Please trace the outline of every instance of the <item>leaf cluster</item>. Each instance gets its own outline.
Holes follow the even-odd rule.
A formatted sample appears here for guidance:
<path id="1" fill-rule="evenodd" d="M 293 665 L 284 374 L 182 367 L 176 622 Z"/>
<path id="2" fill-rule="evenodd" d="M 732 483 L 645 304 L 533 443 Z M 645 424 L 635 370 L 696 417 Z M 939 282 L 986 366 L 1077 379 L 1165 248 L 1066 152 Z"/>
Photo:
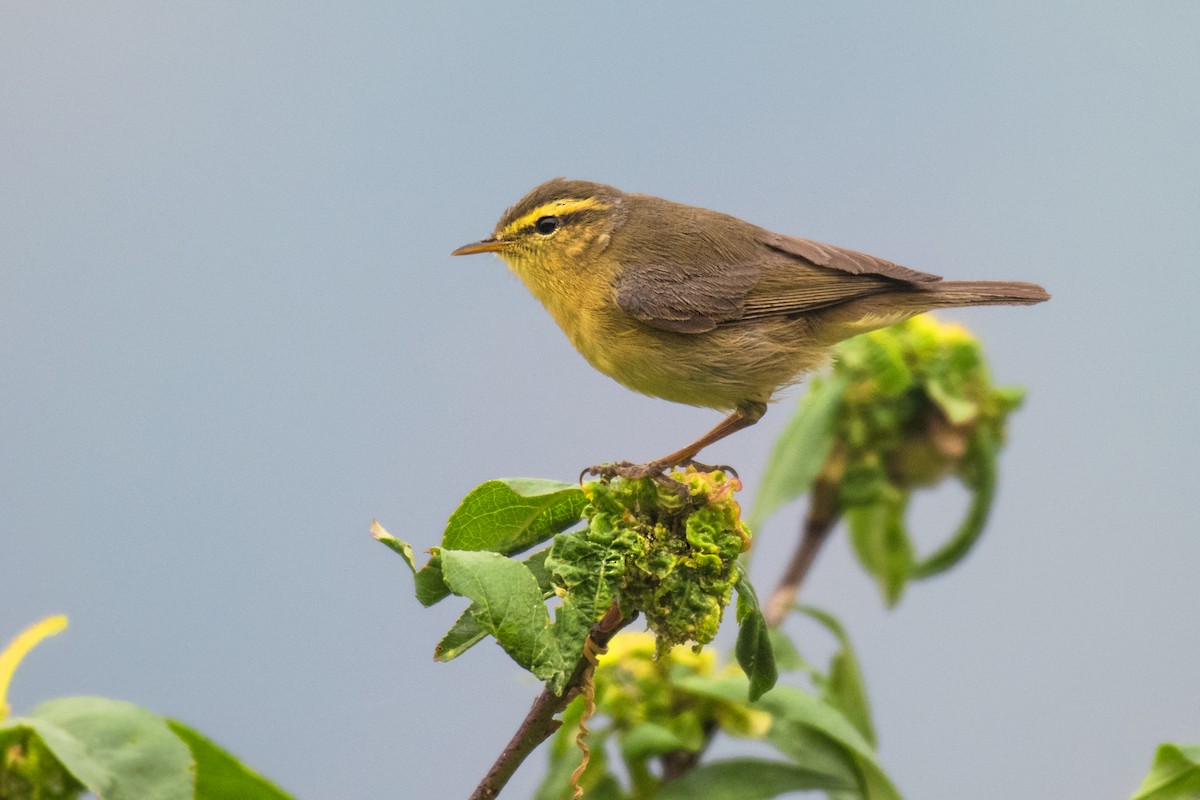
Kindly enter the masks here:
<path id="1" fill-rule="evenodd" d="M 909 580 L 926 578 L 949 569 L 966 556 L 981 534 L 994 498 L 999 450 L 1003 442 L 1007 416 L 1021 404 L 1023 390 L 993 387 L 981 345 L 962 326 L 941 323 L 930 316 L 919 316 L 900 324 L 848 340 L 838 346 L 831 375 L 814 379 L 809 393 L 775 445 L 758 495 L 752 524 L 757 526 L 785 504 L 820 483 L 831 488 L 838 514 L 846 519 L 855 553 L 863 566 L 876 580 L 889 606 L 899 601 Z M 904 517 L 913 492 L 953 476 L 972 493 L 967 512 L 952 537 L 932 554 L 921 558 L 912 542 Z"/>
<path id="2" fill-rule="evenodd" d="M 449 520 L 440 547 L 432 548 L 430 561 L 418 569 L 411 545 L 392 536 L 376 523 L 372 534 L 402 556 L 413 571 L 417 598 L 428 606 L 453 593 L 472 602 L 436 647 L 435 658 L 453 659 L 487 636 L 492 636 L 511 658 L 560 694 L 577 664 L 591 626 L 616 602 L 625 618 L 643 614 L 663 650 L 686 641 L 700 646 L 712 640 L 736 585 L 739 589 L 739 620 L 745 632 L 743 651 L 752 662 L 753 690 L 759 694 L 774 683 L 773 660 L 758 605 L 745 599 L 751 593 L 737 560 L 750 541 L 734 497 L 741 483 L 719 471 L 708 473 L 690 468 L 672 473 L 673 482 L 617 478 L 579 485 L 528 479 L 488 481 L 470 492 Z M 553 544 L 521 560 L 512 557 L 552 538 Z"/>
<path id="3" fill-rule="evenodd" d="M 643 613 L 662 653 L 675 645 L 693 641 L 700 646 L 713 640 L 740 573 L 737 558 L 749 544 L 749 536 L 740 519 L 740 508 L 732 496 L 741 483 L 722 472 L 703 473 L 691 468 L 674 474 L 686 493 L 650 479 L 589 482 L 583 489 L 590 502 L 588 527 L 575 536 L 578 541 L 620 541 L 623 575 L 619 588 L 620 605 L 626 618 L 636 612 Z M 571 534 L 556 538 L 555 553 L 573 546 Z M 567 574 L 556 562 L 552 572 Z"/>
<path id="4" fill-rule="evenodd" d="M 284 800 L 291 796 L 255 772 L 200 733 L 178 721 L 164 718 L 130 703 L 98 697 L 64 697 L 41 704 L 26 716 L 9 718 L 0 722 L 0 797 L 10 800 L 68 800 L 90 792 L 101 800 L 224 800 L 234 797 L 250 800 Z"/>
<path id="5" fill-rule="evenodd" d="M 677 647 L 662 655 L 650 635 L 626 632 L 614 639 L 596 672 L 598 712 L 605 722 L 594 727 L 591 737 L 591 757 L 580 782 L 586 797 L 598 800 L 633 800 L 641 798 L 690 798 L 716 800 L 723 798 L 767 798 L 798 790 L 824 790 L 839 798 L 900 798 L 877 760 L 864 690 L 854 655 L 839 625 L 823 612 L 809 609 L 809 613 L 837 636 L 840 646 L 826 670 L 818 670 L 803 659 L 786 638 L 773 633 L 781 668 L 807 676 L 811 691 L 782 685 L 753 701 L 748 698 L 748 678 L 737 666 L 720 664 L 716 654 Z M 581 759 L 573 745 L 573 724 L 582 706 L 577 700 L 564 714 L 564 725 L 551 743 L 549 769 L 535 800 L 565 800 L 572 796 L 568 778 Z M 732 758 L 698 764 L 673 780 L 664 779 L 672 763 L 696 763 L 716 733 L 768 743 L 779 753 L 777 758 Z M 615 769 L 614 754 L 624 769 Z"/>

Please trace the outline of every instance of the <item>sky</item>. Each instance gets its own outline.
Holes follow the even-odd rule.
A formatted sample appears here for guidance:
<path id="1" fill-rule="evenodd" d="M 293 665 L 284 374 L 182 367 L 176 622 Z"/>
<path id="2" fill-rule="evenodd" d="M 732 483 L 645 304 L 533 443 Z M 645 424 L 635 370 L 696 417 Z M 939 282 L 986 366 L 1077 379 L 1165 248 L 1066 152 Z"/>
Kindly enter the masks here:
<path id="1" fill-rule="evenodd" d="M 538 687 L 495 646 L 480 646 L 448 665 L 432 662 L 431 650 L 462 604 L 420 608 L 402 562 L 367 536 L 372 517 L 420 549 L 437 544 L 446 518 L 473 485 L 501 476 L 573 479 L 583 466 L 611 459 L 647 460 L 675 449 L 717 422 L 718 414 L 636 395 L 589 368 L 525 288 L 494 257 L 450 258 L 450 250 L 488 234 L 502 211 L 535 184 L 562 174 L 729 212 L 772 230 L 838 244 L 949 277 L 1035 280 L 1055 296 L 1042 306 L 952 312 L 985 342 L 997 384 L 1027 386 L 1027 405 L 1012 418 L 996 507 L 983 541 L 958 570 L 915 587 L 888 612 L 840 534 L 822 554 L 801 598 L 842 618 L 862 660 L 886 769 L 910 799 L 1127 798 L 1162 741 L 1200 742 L 1196 487 L 1200 217 L 1200 6 L 1192 2 L 721 4 L 206 3 L 0 3 L 0 641 L 48 613 L 68 613 L 71 629 L 32 653 L 9 693 L 17 714 L 51 697 L 92 693 L 131 701 L 195 726 L 304 799 L 467 796 L 523 717 Z M 788 391 L 760 423 L 705 453 L 740 470 L 750 503 L 771 445 L 803 389 Z M 790 551 L 803 505 L 789 507 L 758 532 L 751 578 L 769 588 Z M 927 548 L 951 531 L 966 497 L 950 488 L 918 499 L 911 524 Z M 516 774 L 505 796 L 528 797 L 541 774 L 541 753 Z M 788 627 L 806 653 L 828 653 L 820 632 L 797 621 Z"/>

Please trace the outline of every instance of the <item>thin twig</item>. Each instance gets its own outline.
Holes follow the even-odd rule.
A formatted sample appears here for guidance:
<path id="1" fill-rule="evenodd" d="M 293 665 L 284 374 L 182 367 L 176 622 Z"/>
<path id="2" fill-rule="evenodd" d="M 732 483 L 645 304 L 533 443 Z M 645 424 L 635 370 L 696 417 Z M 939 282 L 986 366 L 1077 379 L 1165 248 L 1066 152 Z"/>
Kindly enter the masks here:
<path id="1" fill-rule="evenodd" d="M 582 656 L 560 696 L 546 689 L 535 700 L 529 712 L 511 739 L 472 794 L 469 800 L 491 800 L 497 796 L 520 765 L 535 749 L 561 726 L 561 721 L 553 719 L 573 698 L 590 666 L 588 659 Z M 634 620 L 623 618 L 615 601 L 601 620 L 592 627 L 589 637 L 597 649 L 603 649 L 615 633 Z"/>
<path id="2" fill-rule="evenodd" d="M 812 490 L 810 507 L 806 516 L 800 541 L 785 572 L 767 601 L 764 611 L 765 620 L 770 627 L 775 628 L 780 626 L 793 606 L 798 592 L 818 553 L 836 523 L 840 513 L 837 483 L 822 476 L 815 483 Z"/>

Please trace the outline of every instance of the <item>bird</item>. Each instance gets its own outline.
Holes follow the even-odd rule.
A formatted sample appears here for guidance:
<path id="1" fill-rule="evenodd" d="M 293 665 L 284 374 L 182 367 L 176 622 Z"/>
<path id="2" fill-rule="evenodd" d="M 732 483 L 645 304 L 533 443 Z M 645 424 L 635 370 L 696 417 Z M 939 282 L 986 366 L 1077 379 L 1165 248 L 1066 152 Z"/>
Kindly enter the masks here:
<path id="1" fill-rule="evenodd" d="M 694 442 L 666 456 L 641 464 L 617 462 L 589 468 L 584 473 L 646 477 L 692 463 L 703 448 L 759 421 L 776 393 L 827 363 L 835 343 L 934 309 L 965 306 L 1036 304 L 1051 297 L 1039 284 L 1009 281 L 948 280 L 857 251 L 774 232 L 723 213 L 589 181 L 554 178 L 534 188 L 504 212 L 490 237 L 456 248 L 451 255 L 497 253 L 553 317 L 573 345 L 594 368 L 632 390 L 669 401 L 727 412 L 728 416 Z"/>

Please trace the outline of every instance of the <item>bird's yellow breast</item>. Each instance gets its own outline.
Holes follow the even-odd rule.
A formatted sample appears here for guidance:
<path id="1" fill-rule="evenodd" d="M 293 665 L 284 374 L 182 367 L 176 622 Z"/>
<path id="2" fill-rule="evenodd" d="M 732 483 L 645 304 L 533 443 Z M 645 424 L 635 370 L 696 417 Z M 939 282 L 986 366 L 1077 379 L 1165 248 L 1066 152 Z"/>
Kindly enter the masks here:
<path id="1" fill-rule="evenodd" d="M 574 270 L 590 266 L 584 258 L 571 259 L 572 268 L 558 268 L 513 257 L 508 263 L 563 330 L 572 344 L 594 368 L 639 393 L 691 405 L 729 410 L 749 401 L 766 402 L 777 389 L 794 381 L 799 374 L 821 365 L 825 350 L 810 343 L 806 322 L 782 320 L 722 326 L 706 333 L 681 333 L 659 330 L 630 317 L 618 307 L 610 279 L 580 279 Z"/>

